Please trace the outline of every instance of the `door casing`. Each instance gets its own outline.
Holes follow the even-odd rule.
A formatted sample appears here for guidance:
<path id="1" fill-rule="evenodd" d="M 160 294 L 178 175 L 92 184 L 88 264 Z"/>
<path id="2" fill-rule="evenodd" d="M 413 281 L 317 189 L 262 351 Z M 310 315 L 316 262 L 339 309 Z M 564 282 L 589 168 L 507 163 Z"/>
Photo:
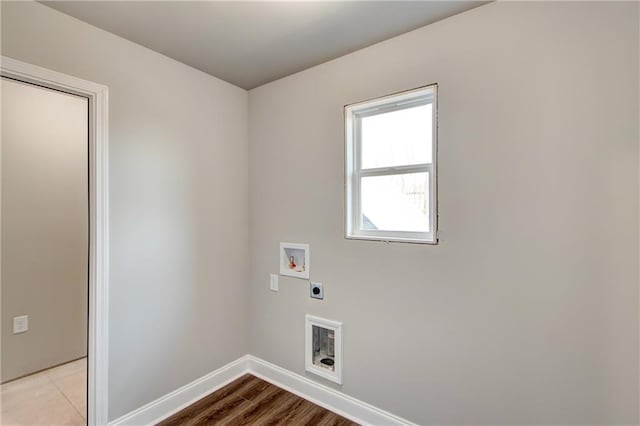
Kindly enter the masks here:
<path id="1" fill-rule="evenodd" d="M 109 243 L 108 214 L 109 210 L 108 171 L 108 88 L 109 87 L 6 57 L 0 56 L 0 75 L 24 82 L 70 93 L 88 98 L 89 102 L 89 295 L 88 342 L 88 403 L 87 425 L 108 425 L 108 323 Z"/>

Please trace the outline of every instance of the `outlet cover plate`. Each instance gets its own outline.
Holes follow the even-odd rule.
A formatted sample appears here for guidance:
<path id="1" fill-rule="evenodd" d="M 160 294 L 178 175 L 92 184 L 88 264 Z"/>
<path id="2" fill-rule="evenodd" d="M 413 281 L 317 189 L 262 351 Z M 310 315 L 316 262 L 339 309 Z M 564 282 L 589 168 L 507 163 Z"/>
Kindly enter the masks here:
<path id="1" fill-rule="evenodd" d="M 278 276 L 277 274 L 270 274 L 270 290 L 275 292 L 279 291 L 279 287 Z"/>
<path id="2" fill-rule="evenodd" d="M 13 318 L 13 334 L 23 333 L 27 331 L 28 331 L 28 315 L 24 315 L 22 316 L 18 316 Z"/>
<path id="3" fill-rule="evenodd" d="M 324 299 L 324 292 L 323 285 L 322 283 L 314 282 L 310 282 L 310 297 L 313 298 L 320 299 Z"/>

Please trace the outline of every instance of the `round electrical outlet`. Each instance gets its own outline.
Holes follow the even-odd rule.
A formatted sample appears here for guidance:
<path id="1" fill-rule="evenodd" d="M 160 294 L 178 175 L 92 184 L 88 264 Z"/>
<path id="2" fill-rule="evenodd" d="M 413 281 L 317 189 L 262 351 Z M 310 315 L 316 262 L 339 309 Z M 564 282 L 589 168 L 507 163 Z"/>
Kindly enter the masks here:
<path id="1" fill-rule="evenodd" d="M 310 282 L 310 297 L 321 300 L 324 298 L 323 286 L 322 283 L 314 282 Z"/>

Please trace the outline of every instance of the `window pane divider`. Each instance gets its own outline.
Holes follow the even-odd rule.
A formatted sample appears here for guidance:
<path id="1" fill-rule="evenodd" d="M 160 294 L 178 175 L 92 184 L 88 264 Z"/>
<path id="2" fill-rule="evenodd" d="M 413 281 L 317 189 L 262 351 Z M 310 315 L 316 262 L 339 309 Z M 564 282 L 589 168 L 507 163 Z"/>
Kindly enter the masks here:
<path id="1" fill-rule="evenodd" d="M 385 167 L 381 168 L 361 169 L 353 174 L 358 177 L 383 176 L 394 175 L 429 172 L 433 169 L 433 164 L 429 163 L 428 164 L 424 164 L 405 166 Z"/>

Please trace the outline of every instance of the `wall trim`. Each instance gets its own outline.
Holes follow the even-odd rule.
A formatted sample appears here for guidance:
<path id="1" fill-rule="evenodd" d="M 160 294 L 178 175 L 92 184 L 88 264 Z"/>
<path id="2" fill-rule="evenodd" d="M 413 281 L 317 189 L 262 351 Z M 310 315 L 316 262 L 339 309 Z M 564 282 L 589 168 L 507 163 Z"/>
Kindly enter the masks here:
<path id="1" fill-rule="evenodd" d="M 226 385 L 247 373 L 247 355 L 236 360 L 163 396 L 109 423 L 109 426 L 146 425 L 154 425 L 201 399 L 212 392 Z"/>
<path id="2" fill-rule="evenodd" d="M 415 424 L 343 393 L 254 356 L 246 355 L 131 412 L 109 423 L 109 426 L 149 425 L 156 424 L 214 391 L 235 380 L 246 373 L 251 374 L 340 415 L 363 425 L 413 425 Z"/>
<path id="3" fill-rule="evenodd" d="M 109 227 L 108 152 L 108 87 L 103 85 L 16 60 L 5 56 L 0 56 L 0 75 L 16 80 L 79 95 L 89 99 L 89 265 L 89 307 L 88 330 L 88 425 L 106 425 L 108 420 L 108 315 Z"/>
<path id="4" fill-rule="evenodd" d="M 381 409 L 300 375 L 256 357 L 247 354 L 248 372 L 277 386 L 362 425 L 415 425 L 414 423 Z"/>

